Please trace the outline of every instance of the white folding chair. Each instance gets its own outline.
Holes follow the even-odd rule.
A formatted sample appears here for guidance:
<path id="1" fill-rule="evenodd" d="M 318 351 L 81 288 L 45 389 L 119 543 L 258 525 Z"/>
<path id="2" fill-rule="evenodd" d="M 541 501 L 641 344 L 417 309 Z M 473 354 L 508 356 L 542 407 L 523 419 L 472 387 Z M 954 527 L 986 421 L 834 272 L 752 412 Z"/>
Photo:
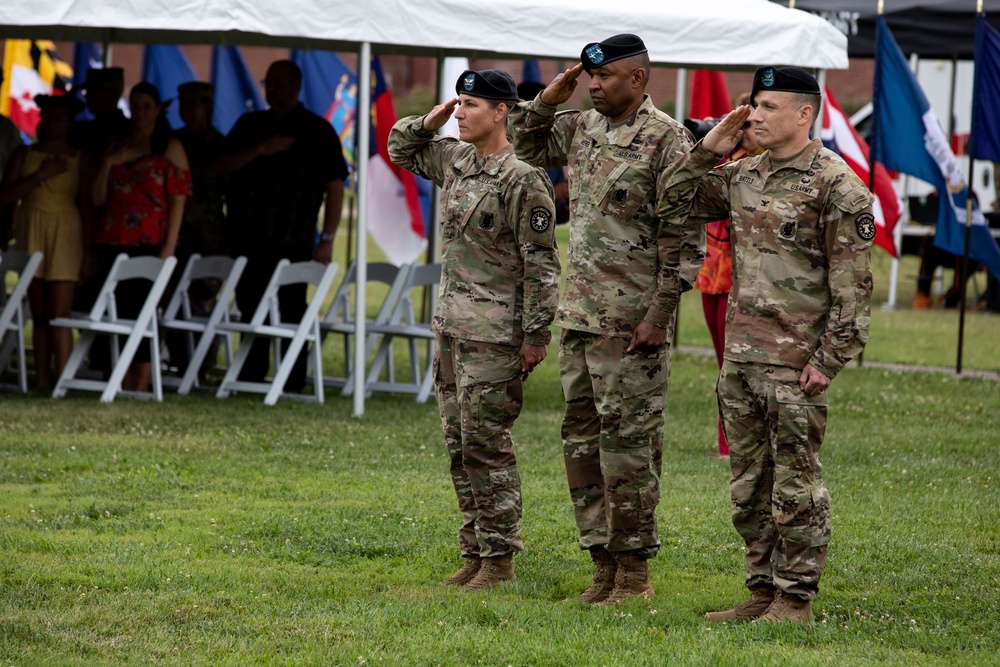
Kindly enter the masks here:
<path id="1" fill-rule="evenodd" d="M 352 343 L 356 325 L 354 300 L 356 292 L 357 274 L 356 262 L 352 261 L 335 293 L 330 306 L 320 323 L 321 336 L 324 342 L 329 334 L 342 335 L 345 364 L 345 376 L 324 375 L 324 385 L 329 388 L 342 388 L 342 395 L 351 395 L 353 391 L 353 360 Z M 373 321 L 369 319 L 368 326 L 373 323 L 382 324 L 387 323 L 401 292 L 410 267 L 409 264 L 398 267 L 390 263 L 374 262 L 366 265 L 366 294 L 371 294 L 372 287 L 386 286 L 387 292 Z M 369 357 L 378 339 L 376 334 L 366 334 L 365 359 Z"/>
<path id="2" fill-rule="evenodd" d="M 366 393 L 375 391 L 416 394 L 417 402 L 422 403 L 427 401 L 433 388 L 432 364 L 435 335 L 431 330 L 430 323 L 417 322 L 414 313 L 414 293 L 424 288 L 435 288 L 440 281 L 441 264 L 413 265 L 407 276 L 401 293 L 388 322 L 384 324 L 372 324 L 367 330 L 372 334 L 380 334 L 382 338 L 365 382 Z M 396 381 L 392 363 L 393 351 L 393 341 L 396 337 L 406 339 L 409 355 L 410 381 Z M 422 340 L 427 342 L 426 370 L 421 374 L 417 343 Z M 387 371 L 385 381 L 378 380 L 384 367 Z"/>
<path id="3" fill-rule="evenodd" d="M 232 362 L 233 353 L 230 335 L 219 331 L 218 324 L 229 321 L 234 308 L 233 298 L 237 284 L 247 263 L 247 257 L 232 258 L 224 256 L 202 256 L 195 253 L 190 258 L 171 298 L 160 319 L 160 326 L 166 338 L 166 331 L 181 331 L 187 351 L 187 367 L 180 370 L 181 376 L 165 376 L 163 380 L 165 387 L 176 388 L 179 395 L 187 395 L 193 387 L 199 387 L 199 373 L 215 339 L 221 337 L 224 348 L 227 368 Z M 193 282 L 203 280 L 217 280 L 220 284 L 214 307 L 208 317 L 194 315 L 192 311 L 190 289 Z"/>
<path id="4" fill-rule="evenodd" d="M 336 263 L 325 265 L 310 261 L 291 263 L 284 258 L 278 264 L 251 320 L 247 322 L 221 322 L 217 327 L 217 331 L 241 334 L 240 346 L 216 394 L 220 398 L 224 398 L 234 391 L 265 393 L 265 405 L 274 405 L 280 397 L 313 400 L 321 404 L 324 400 L 319 322 L 319 310 L 329 291 L 337 271 Z M 251 382 L 237 380 L 249 353 L 253 340 L 259 336 L 272 339 L 276 365 L 274 377 L 268 382 Z M 314 286 L 314 291 L 309 300 L 305 314 L 299 322 L 281 322 L 278 304 L 280 287 L 302 283 Z M 305 345 L 311 342 L 315 380 L 313 384 L 314 396 L 284 393 L 284 388 L 296 360 Z M 282 354 L 281 343 L 284 339 L 289 341 L 288 349 Z"/>
<path id="5" fill-rule="evenodd" d="M 64 396 L 69 388 L 101 392 L 101 403 L 112 402 L 118 394 L 139 398 L 152 398 L 162 402 L 162 381 L 160 365 L 160 344 L 157 319 L 157 308 L 177 262 L 175 257 L 163 259 L 151 256 L 129 257 L 123 253 L 116 258 L 89 314 L 78 318 L 54 318 L 50 325 L 77 328 L 81 333 L 53 392 L 54 399 Z M 110 335 L 112 369 L 108 381 L 77 377 L 89 349 L 98 335 Z M 152 388 L 150 392 L 122 392 L 122 382 L 140 345 L 148 341 L 151 348 Z M 121 318 L 118 314 L 119 306 L 116 300 L 116 290 L 121 282 L 138 279 L 149 281 L 150 286 L 138 315 L 134 320 Z M 118 342 L 121 336 L 127 337 L 120 353 Z"/>
<path id="6" fill-rule="evenodd" d="M 29 286 L 43 258 L 43 254 L 39 251 L 29 255 L 23 252 L 12 250 L 0 254 L 0 372 L 8 370 L 14 352 L 17 352 L 17 385 L 2 384 L 2 388 L 18 388 L 23 394 L 28 391 L 27 369 L 26 362 L 25 326 L 30 314 L 27 294 Z M 16 274 L 17 278 L 10 293 L 6 291 L 7 275 L 10 273 Z"/>

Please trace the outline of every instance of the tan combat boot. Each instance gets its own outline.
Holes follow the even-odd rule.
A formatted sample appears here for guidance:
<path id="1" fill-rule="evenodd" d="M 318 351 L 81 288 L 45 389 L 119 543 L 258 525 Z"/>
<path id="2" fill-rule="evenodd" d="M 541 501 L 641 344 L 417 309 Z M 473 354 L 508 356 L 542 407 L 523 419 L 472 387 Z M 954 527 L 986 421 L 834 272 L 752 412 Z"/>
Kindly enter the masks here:
<path id="1" fill-rule="evenodd" d="M 478 555 L 463 557 L 463 565 L 456 573 L 442 582 L 445 585 L 462 585 L 472 580 L 478 572 L 482 561 Z"/>
<path id="2" fill-rule="evenodd" d="M 810 601 L 794 596 L 787 595 L 779 592 L 774 601 L 763 615 L 753 622 L 771 622 L 775 623 L 788 622 L 794 622 L 812 624 L 814 619 Z"/>
<path id="3" fill-rule="evenodd" d="M 505 581 L 511 581 L 515 579 L 513 567 L 513 554 L 506 554 L 500 556 L 481 558 L 479 570 L 475 577 L 463 585 L 464 589 L 471 591 L 484 591 L 492 588 Z"/>
<path id="4" fill-rule="evenodd" d="M 595 604 L 599 606 L 610 606 L 625 600 L 637 597 L 650 598 L 656 595 L 648 580 L 648 560 L 639 557 L 632 552 L 614 553 L 614 558 L 617 565 L 614 586 L 606 599 Z"/>
<path id="5" fill-rule="evenodd" d="M 617 564 L 614 558 L 604 547 L 589 550 L 595 566 L 592 585 L 577 598 L 589 603 L 603 602 L 607 598 L 614 586 Z"/>
<path id="6" fill-rule="evenodd" d="M 764 614 L 775 600 L 775 590 L 770 587 L 754 589 L 750 598 L 740 603 L 733 608 L 725 611 L 711 612 L 705 614 L 705 618 L 711 622 L 722 623 L 732 621 L 740 621 L 756 619 Z"/>

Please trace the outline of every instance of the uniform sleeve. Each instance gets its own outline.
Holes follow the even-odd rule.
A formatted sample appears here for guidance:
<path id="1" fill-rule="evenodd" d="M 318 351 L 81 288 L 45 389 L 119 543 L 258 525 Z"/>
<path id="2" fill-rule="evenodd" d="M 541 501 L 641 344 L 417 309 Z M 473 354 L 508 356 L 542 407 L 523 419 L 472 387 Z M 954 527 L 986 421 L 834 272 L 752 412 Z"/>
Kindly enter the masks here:
<path id="1" fill-rule="evenodd" d="M 721 219 L 730 218 L 730 197 L 729 186 L 733 163 L 716 167 L 719 157 L 702 147 L 700 143 L 678 159 L 669 176 L 659 187 L 658 214 L 661 219 L 671 220 L 678 224 L 704 224 Z"/>
<path id="2" fill-rule="evenodd" d="M 345 181 L 349 175 L 340 140 L 332 125 L 323 121 L 320 136 L 322 140 L 322 150 L 318 151 L 322 161 L 318 168 L 324 183 L 338 180 Z"/>
<path id="3" fill-rule="evenodd" d="M 580 112 L 574 110 L 556 113 L 556 107 L 543 103 L 537 96 L 534 100 L 520 103 L 513 108 L 508 120 L 508 129 L 517 157 L 527 163 L 547 169 L 565 166 Z"/>
<path id="4" fill-rule="evenodd" d="M 551 339 L 549 327 L 554 319 L 559 293 L 560 259 L 555 237 L 555 208 L 551 194 L 551 187 L 543 171 L 531 170 L 520 182 L 514 193 L 515 201 L 509 210 L 516 211 L 517 219 L 511 226 L 523 261 L 522 289 L 523 299 L 522 327 L 525 342 L 535 345 L 547 345 Z"/>
<path id="5" fill-rule="evenodd" d="M 872 209 L 873 196 L 859 180 L 847 178 L 836 188 L 826 208 L 825 220 L 826 230 L 825 241 L 828 260 L 828 280 L 831 302 L 826 328 L 809 363 L 832 379 L 854 357 L 862 351 L 868 339 L 870 319 L 870 302 L 873 285 L 870 262 L 870 250 L 875 233 L 875 224 Z"/>
<path id="6" fill-rule="evenodd" d="M 452 137 L 444 137 L 423 128 L 423 116 L 411 116 L 398 120 L 391 130 L 388 140 L 388 152 L 392 162 L 441 186 L 444 180 L 445 169 L 454 161 L 454 152 L 459 142 Z"/>
<path id="7" fill-rule="evenodd" d="M 657 207 L 659 215 L 657 288 L 644 319 L 661 328 L 667 328 L 671 325 L 681 293 L 691 289 L 704 259 L 705 231 L 703 226 L 682 226 L 683 219 L 676 217 L 682 210 L 671 211 L 659 205 L 659 193 L 665 192 L 665 183 L 669 180 L 679 161 L 689 151 L 691 144 L 686 134 L 678 133 L 662 156 L 663 166 L 658 174 L 656 188 L 658 194 Z M 671 213 L 671 217 L 663 217 L 663 211 Z"/>

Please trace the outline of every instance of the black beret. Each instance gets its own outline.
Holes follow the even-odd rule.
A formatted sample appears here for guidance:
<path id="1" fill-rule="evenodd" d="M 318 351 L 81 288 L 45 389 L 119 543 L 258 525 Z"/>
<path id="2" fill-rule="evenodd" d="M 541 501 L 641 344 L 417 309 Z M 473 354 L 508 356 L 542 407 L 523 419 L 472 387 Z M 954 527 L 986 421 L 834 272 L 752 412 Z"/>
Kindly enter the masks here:
<path id="1" fill-rule="evenodd" d="M 85 81 L 81 87 L 88 89 L 103 87 L 124 87 L 124 72 L 122 68 L 118 67 L 110 67 L 108 68 L 92 68 L 88 69 Z"/>
<path id="2" fill-rule="evenodd" d="M 215 91 L 214 86 L 210 83 L 198 81 L 191 81 L 179 85 L 177 88 L 178 97 L 184 99 L 201 100 L 209 102 L 213 101 Z"/>
<path id="3" fill-rule="evenodd" d="M 533 81 L 526 81 L 517 85 L 517 91 L 519 99 L 526 100 L 532 100 L 542 91 L 546 88 L 545 84 Z"/>
<path id="4" fill-rule="evenodd" d="M 72 119 L 85 108 L 85 104 L 79 99 L 72 95 L 48 95 L 40 94 L 33 97 L 37 106 L 44 111 L 46 107 L 55 106 L 61 106 L 65 108 Z"/>
<path id="5" fill-rule="evenodd" d="M 751 104 L 755 104 L 755 100 L 757 93 L 763 90 L 820 95 L 819 85 L 815 77 L 801 68 L 793 67 L 778 68 L 771 66 L 760 67 L 755 73 L 750 98 Z"/>
<path id="6" fill-rule="evenodd" d="M 467 70 L 461 74 L 456 83 L 456 93 L 485 99 L 507 101 L 519 100 L 516 86 L 512 77 L 505 71 L 493 69 L 479 71 Z"/>
<path id="7" fill-rule="evenodd" d="M 585 69 L 589 74 L 591 67 L 600 67 L 612 62 L 648 52 L 641 38 L 633 34 L 624 33 L 610 37 L 601 42 L 588 43 L 581 52 L 581 61 Z"/>

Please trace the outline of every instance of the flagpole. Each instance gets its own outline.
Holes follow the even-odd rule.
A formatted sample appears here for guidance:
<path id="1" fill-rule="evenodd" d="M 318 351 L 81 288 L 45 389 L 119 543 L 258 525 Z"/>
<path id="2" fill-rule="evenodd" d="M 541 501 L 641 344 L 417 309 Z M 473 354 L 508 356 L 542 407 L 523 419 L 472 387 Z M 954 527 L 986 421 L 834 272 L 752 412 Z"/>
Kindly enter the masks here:
<path id="1" fill-rule="evenodd" d="M 366 367 L 366 323 L 367 313 L 366 292 L 367 270 L 367 229 L 368 201 L 367 193 L 371 122 L 371 46 L 369 42 L 362 42 L 358 62 L 358 103 L 356 147 L 357 155 L 356 183 L 358 204 L 357 231 L 357 243 L 355 323 L 353 416 L 360 418 L 364 415 Z"/>
<path id="2" fill-rule="evenodd" d="M 970 128 L 969 145 L 974 147 L 969 156 L 969 184 L 967 192 L 965 229 L 963 253 L 960 280 L 960 313 L 959 336 L 957 350 L 956 374 L 960 375 L 962 371 L 967 289 L 968 264 L 971 240 L 971 232 L 973 201 L 973 186 L 975 155 L 975 143 L 972 136 L 976 129 L 974 118 Z M 982 0 L 977 0 L 977 16 L 982 14 Z M 954 94 L 954 79 L 952 86 Z"/>

